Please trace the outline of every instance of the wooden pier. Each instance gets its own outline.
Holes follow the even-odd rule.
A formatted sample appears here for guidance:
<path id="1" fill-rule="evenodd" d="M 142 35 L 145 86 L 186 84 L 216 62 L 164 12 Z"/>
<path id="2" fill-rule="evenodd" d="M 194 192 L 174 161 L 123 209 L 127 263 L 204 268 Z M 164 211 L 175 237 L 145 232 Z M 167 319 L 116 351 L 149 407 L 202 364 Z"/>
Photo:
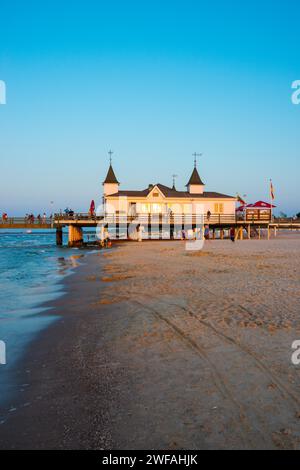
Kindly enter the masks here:
<path id="1" fill-rule="evenodd" d="M 134 216 L 130 216 L 119 214 L 109 214 L 98 216 L 94 216 L 84 213 L 77 213 L 73 215 L 56 214 L 50 219 L 41 220 L 35 219 L 34 222 L 29 222 L 26 218 L 14 217 L 10 217 L 5 220 L 0 219 L 0 229 L 23 229 L 27 231 L 53 229 L 56 231 L 56 241 L 57 245 L 62 245 L 63 241 L 63 229 L 68 226 L 68 245 L 73 247 L 83 245 L 83 228 L 102 227 L 108 226 L 113 230 L 115 239 L 127 238 L 130 225 L 135 225 L 140 224 L 146 227 L 149 234 L 149 239 L 162 239 L 164 228 L 167 227 L 172 240 L 174 232 L 184 229 L 193 229 L 200 224 L 208 225 L 210 229 L 212 239 L 216 239 L 216 232 L 222 240 L 226 231 L 233 227 L 235 228 L 235 239 L 251 238 L 254 233 L 259 240 L 264 232 L 267 238 L 270 238 L 271 230 L 276 235 L 278 229 L 300 230 L 300 219 L 274 219 L 272 222 L 268 220 L 240 220 L 233 215 L 219 214 L 212 214 L 208 217 L 204 216 L 200 217 L 194 214 L 177 214 L 173 215 L 161 214 L 141 214 Z"/>

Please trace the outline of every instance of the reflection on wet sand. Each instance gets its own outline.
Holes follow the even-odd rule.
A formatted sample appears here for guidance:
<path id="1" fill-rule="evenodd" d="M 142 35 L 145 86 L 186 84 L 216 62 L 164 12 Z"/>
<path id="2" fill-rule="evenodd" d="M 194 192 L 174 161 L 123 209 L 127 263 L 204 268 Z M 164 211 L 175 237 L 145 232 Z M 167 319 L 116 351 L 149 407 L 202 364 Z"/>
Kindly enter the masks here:
<path id="1" fill-rule="evenodd" d="M 60 274 L 65 275 L 67 271 L 71 268 L 76 268 L 80 265 L 79 264 L 77 260 L 84 257 L 84 255 L 83 254 L 79 254 L 77 255 L 73 255 L 66 257 L 68 258 L 62 257 L 58 257 L 59 273 Z"/>

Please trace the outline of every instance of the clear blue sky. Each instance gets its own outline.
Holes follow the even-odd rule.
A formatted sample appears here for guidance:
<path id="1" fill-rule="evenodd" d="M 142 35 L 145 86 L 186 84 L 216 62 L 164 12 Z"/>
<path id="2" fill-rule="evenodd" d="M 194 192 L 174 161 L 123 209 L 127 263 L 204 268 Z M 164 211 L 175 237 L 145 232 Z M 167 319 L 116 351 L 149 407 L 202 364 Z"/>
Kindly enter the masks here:
<path id="1" fill-rule="evenodd" d="M 199 163 L 199 171 L 208 189 L 233 194 L 247 194 L 249 202 L 269 198 L 269 177 L 273 179 L 278 209 L 290 214 L 300 210 L 299 189 L 299 149 L 300 107 L 291 103 L 291 83 L 300 77 L 300 5 L 298 0 L 204 1 L 199 0 L 87 1 L 6 1 L 0 3 L 0 78 L 7 83 L 7 105 L 0 105 L 0 150 L 1 162 L 0 211 L 18 214 L 49 211 L 51 199 L 55 209 L 71 206 L 74 210 L 87 210 L 91 197 L 100 202 L 103 180 L 108 167 L 108 148 L 115 150 L 113 164 L 123 189 L 138 189 L 155 182 L 171 184 L 173 172 L 178 175 L 177 187 L 183 188 L 192 170 L 194 150 L 204 154 Z"/>

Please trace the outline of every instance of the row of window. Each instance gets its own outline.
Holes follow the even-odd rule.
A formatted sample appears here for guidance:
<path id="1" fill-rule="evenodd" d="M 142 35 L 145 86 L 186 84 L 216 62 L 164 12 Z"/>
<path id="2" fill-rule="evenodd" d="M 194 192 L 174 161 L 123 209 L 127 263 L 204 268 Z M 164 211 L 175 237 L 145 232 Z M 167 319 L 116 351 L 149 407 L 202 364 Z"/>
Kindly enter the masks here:
<path id="1" fill-rule="evenodd" d="M 139 212 L 144 213 L 158 213 L 167 212 L 167 210 L 172 210 L 172 204 L 147 203 L 140 203 L 139 206 Z M 214 206 L 214 213 L 217 214 L 223 214 L 224 212 L 224 204 L 222 203 L 215 203 Z M 131 211 L 136 211 L 136 203 L 130 203 L 130 207 Z M 182 211 L 183 212 L 185 212 L 183 206 Z"/>

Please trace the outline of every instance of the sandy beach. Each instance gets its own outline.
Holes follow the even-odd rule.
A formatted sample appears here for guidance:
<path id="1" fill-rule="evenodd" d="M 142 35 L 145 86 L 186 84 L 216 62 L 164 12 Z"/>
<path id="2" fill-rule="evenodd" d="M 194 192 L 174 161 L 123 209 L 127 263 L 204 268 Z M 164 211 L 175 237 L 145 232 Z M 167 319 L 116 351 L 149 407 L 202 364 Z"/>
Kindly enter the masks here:
<path id="1" fill-rule="evenodd" d="M 66 295 L 51 304 L 53 314 L 59 315 L 59 320 L 38 336 L 13 374 L 15 385 L 14 396 L 1 411 L 0 448 L 163 449 L 300 449 L 300 367 L 291 364 L 292 342 L 300 337 L 300 235 L 295 233 L 278 236 L 270 240 L 245 240 L 232 243 L 228 240 L 207 241 L 203 251 L 187 252 L 183 241 L 121 242 L 111 250 L 87 256 L 74 275 L 66 279 Z"/>

